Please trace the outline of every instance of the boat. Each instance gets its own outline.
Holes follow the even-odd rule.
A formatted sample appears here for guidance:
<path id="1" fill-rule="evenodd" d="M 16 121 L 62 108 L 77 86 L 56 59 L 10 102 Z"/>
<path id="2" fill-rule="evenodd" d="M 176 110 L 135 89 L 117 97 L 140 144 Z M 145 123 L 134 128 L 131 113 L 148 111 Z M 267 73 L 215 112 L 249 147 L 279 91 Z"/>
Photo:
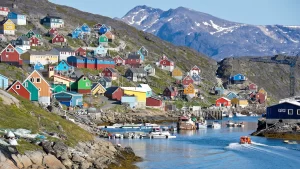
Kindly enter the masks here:
<path id="1" fill-rule="evenodd" d="M 289 144 L 299 144 L 295 141 L 284 140 L 284 143 Z"/>
<path id="2" fill-rule="evenodd" d="M 250 114 L 250 116 L 255 117 L 257 117 L 259 115 L 255 113 L 254 114 Z"/>
<path id="3" fill-rule="evenodd" d="M 226 123 L 227 127 L 235 127 L 235 123 L 231 121 L 228 121 L 227 125 Z"/>
<path id="4" fill-rule="evenodd" d="M 222 117 L 227 117 L 228 116 L 226 112 L 222 112 Z"/>
<path id="5" fill-rule="evenodd" d="M 251 138 L 248 136 L 244 136 L 240 137 L 240 144 L 251 144 Z"/>
<path id="6" fill-rule="evenodd" d="M 220 129 L 221 128 L 221 124 L 217 121 L 215 121 L 211 124 L 207 126 L 210 127 L 214 129 Z"/>
<path id="7" fill-rule="evenodd" d="M 119 127 L 124 129 L 129 128 L 139 128 L 143 125 L 142 124 L 138 124 L 130 123 L 132 124 L 126 124 L 122 125 L 122 127 Z"/>
<path id="8" fill-rule="evenodd" d="M 197 129 L 206 129 L 207 127 L 207 123 L 205 119 L 204 121 L 203 121 L 196 123 Z"/>
<path id="9" fill-rule="evenodd" d="M 182 130 L 196 130 L 196 126 L 194 121 L 191 121 L 193 120 L 189 117 L 185 116 L 183 116 L 179 117 L 179 119 L 177 125 L 178 126 L 177 129 Z"/>
<path id="10" fill-rule="evenodd" d="M 159 127 L 157 128 L 161 127 L 157 124 L 145 123 L 144 125 L 140 126 L 140 129 L 151 129 L 155 127 L 155 128 Z"/>
<path id="11" fill-rule="evenodd" d="M 120 128 L 124 125 L 120 124 L 114 124 L 111 126 L 99 126 L 97 127 L 101 129 L 106 128 Z"/>
<path id="12" fill-rule="evenodd" d="M 172 138 L 176 138 L 176 136 L 171 134 L 169 131 L 164 130 L 160 128 L 153 128 L 152 131 L 149 132 L 146 137 L 153 139 L 156 138 L 165 138 L 167 139 Z"/>
<path id="13" fill-rule="evenodd" d="M 244 123 L 242 122 L 241 122 L 237 124 L 237 127 L 244 127 Z"/>
<path id="14" fill-rule="evenodd" d="M 238 117 L 244 117 L 248 116 L 240 113 L 235 112 L 237 113 L 235 114 L 237 118 Z"/>

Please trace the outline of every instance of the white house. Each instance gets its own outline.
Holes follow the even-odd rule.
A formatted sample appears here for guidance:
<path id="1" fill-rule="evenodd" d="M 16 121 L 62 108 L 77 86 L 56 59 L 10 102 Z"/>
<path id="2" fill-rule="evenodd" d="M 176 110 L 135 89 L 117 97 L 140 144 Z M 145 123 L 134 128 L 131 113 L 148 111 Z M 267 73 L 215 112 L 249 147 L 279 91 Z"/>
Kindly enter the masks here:
<path id="1" fill-rule="evenodd" d="M 39 62 L 40 63 L 43 65 L 52 64 L 58 63 L 58 55 L 52 51 L 47 51 L 43 52 L 37 51 L 31 51 L 29 52 L 30 54 L 30 64 L 33 65 L 34 65 Z"/>
<path id="2" fill-rule="evenodd" d="M 13 12 L 9 12 L 7 16 L 8 20 L 9 19 L 17 25 L 25 25 L 27 24 L 26 17 L 25 15 L 20 14 Z"/>
<path id="3" fill-rule="evenodd" d="M 67 58 L 70 56 L 75 56 L 75 51 L 69 48 L 54 48 L 52 51 L 59 56 L 59 61 L 63 60 L 67 61 Z"/>
<path id="4" fill-rule="evenodd" d="M 200 75 L 201 70 L 200 69 L 199 67 L 195 65 L 190 71 L 190 74 L 191 76 L 195 74 Z"/>
<path id="5" fill-rule="evenodd" d="M 9 12 L 10 11 L 8 7 L 4 7 L 0 6 L 0 15 L 5 16 L 7 16 Z"/>

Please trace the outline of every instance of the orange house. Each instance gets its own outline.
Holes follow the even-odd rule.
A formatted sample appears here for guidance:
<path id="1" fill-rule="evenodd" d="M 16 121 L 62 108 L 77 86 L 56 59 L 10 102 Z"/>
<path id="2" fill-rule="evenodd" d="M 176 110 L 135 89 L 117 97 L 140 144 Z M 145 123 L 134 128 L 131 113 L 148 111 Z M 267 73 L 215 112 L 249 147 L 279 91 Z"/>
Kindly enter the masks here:
<path id="1" fill-rule="evenodd" d="M 50 105 L 51 92 L 50 88 L 51 89 L 50 85 L 38 71 L 34 70 L 24 81 L 30 80 L 39 90 L 39 100 L 38 98 L 39 103 L 47 105 Z"/>
<path id="2" fill-rule="evenodd" d="M 178 80 L 182 80 L 183 74 L 183 73 L 179 68 L 175 68 L 172 72 L 172 77 L 173 77 Z"/>
<path id="3" fill-rule="evenodd" d="M 193 84 L 189 84 L 184 90 L 184 94 L 186 95 L 195 96 L 195 88 Z"/>
<path id="4" fill-rule="evenodd" d="M 113 42 L 111 41 L 115 39 L 115 38 L 114 34 L 109 31 L 105 33 L 105 36 L 108 38 L 109 42 Z"/>

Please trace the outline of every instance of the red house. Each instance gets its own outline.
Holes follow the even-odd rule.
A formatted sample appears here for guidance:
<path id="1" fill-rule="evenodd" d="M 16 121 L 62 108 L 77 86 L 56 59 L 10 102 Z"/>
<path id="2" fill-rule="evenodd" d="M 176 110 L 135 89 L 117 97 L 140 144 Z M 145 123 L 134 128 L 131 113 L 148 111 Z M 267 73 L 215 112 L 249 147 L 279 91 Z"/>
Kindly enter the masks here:
<path id="1" fill-rule="evenodd" d="M 109 78 L 113 80 L 116 80 L 118 76 L 118 74 L 116 70 L 112 68 L 105 68 L 102 72 L 102 76 Z"/>
<path id="2" fill-rule="evenodd" d="M 134 67 L 138 68 L 141 64 L 142 63 L 141 56 L 139 54 L 135 53 L 130 53 L 125 61 L 125 64 L 132 66 L 130 67 Z"/>
<path id="3" fill-rule="evenodd" d="M 120 57 L 121 56 L 117 56 L 113 58 L 115 62 L 115 64 L 118 65 L 116 66 L 125 65 L 125 60 Z"/>
<path id="4" fill-rule="evenodd" d="M 256 96 L 256 100 L 259 101 L 257 102 L 261 104 L 265 103 L 266 97 L 266 95 L 262 93 L 257 93 Z"/>
<path id="5" fill-rule="evenodd" d="M 182 81 L 182 85 L 185 87 L 189 85 L 189 84 L 193 84 L 194 82 L 194 81 L 191 76 L 187 75 Z"/>
<path id="6" fill-rule="evenodd" d="M 30 46 L 37 46 L 41 44 L 40 40 L 36 37 L 34 36 L 32 36 L 29 40 Z"/>
<path id="7" fill-rule="evenodd" d="M 3 63 L 6 63 L 17 66 L 22 66 L 23 62 L 23 61 L 20 57 L 20 55 L 14 47 L 10 44 L 6 47 L 6 48 L 2 50 L 1 55 L 0 61 Z"/>
<path id="8" fill-rule="evenodd" d="M 252 83 L 250 85 L 249 83 L 248 89 L 253 92 L 257 92 L 258 88 L 258 86 L 256 84 Z"/>
<path id="9" fill-rule="evenodd" d="M 190 75 L 197 74 L 199 75 L 201 71 L 199 67 L 195 65 L 190 71 Z"/>
<path id="10" fill-rule="evenodd" d="M 49 37 L 50 36 L 54 36 L 58 34 L 58 30 L 55 28 L 51 28 L 48 32 Z"/>
<path id="11" fill-rule="evenodd" d="M 166 87 L 164 91 L 163 92 L 163 96 L 173 99 L 178 95 L 178 91 L 176 87 Z"/>
<path id="12" fill-rule="evenodd" d="M 58 34 L 54 36 L 52 40 L 52 44 L 59 43 L 65 43 L 67 41 L 65 37 L 62 35 Z"/>
<path id="13" fill-rule="evenodd" d="M 174 62 L 170 60 L 164 55 L 160 58 L 162 59 L 158 62 L 158 65 L 161 69 L 166 70 L 172 72 L 174 70 L 174 66 L 175 66 Z"/>
<path id="14" fill-rule="evenodd" d="M 216 106 L 219 107 L 226 107 L 231 106 L 231 100 L 227 99 L 229 98 L 222 97 L 216 100 Z"/>
<path id="15" fill-rule="evenodd" d="M 81 47 L 79 48 L 75 51 L 75 55 L 80 56 L 86 56 L 86 50 Z"/>
<path id="16" fill-rule="evenodd" d="M 153 96 L 151 97 L 146 98 L 146 106 L 153 107 L 158 107 L 158 108 L 163 106 L 163 103 L 161 99 Z"/>
<path id="17" fill-rule="evenodd" d="M 7 88 L 8 93 L 9 92 L 14 93 L 28 100 L 30 100 L 31 94 L 22 84 L 22 83 L 18 81 L 14 81 L 12 85 Z"/>
<path id="18" fill-rule="evenodd" d="M 119 87 L 109 87 L 104 94 L 105 96 L 111 100 L 114 100 L 121 101 L 121 98 L 124 94 L 123 90 Z"/>

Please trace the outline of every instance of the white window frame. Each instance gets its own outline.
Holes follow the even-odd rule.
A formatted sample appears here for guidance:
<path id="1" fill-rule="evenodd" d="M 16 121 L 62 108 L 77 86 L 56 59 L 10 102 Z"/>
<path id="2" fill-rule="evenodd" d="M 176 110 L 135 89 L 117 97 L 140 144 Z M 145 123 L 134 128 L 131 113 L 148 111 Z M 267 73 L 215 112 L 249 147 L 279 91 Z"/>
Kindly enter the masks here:
<path id="1" fill-rule="evenodd" d="M 300 115 L 300 109 L 297 109 L 297 115 Z"/>
<path id="2" fill-rule="evenodd" d="M 288 115 L 293 115 L 293 109 L 288 109 Z M 290 112 L 291 110 L 291 114 Z"/>
<path id="3" fill-rule="evenodd" d="M 30 79 L 30 80 L 33 84 L 35 81 L 35 79 L 33 77 L 31 78 Z"/>
<path id="4" fill-rule="evenodd" d="M 88 82 L 86 82 L 86 87 L 90 86 L 90 83 Z"/>
<path id="5" fill-rule="evenodd" d="M 41 78 L 37 77 L 39 78 L 36 78 L 36 83 L 41 83 Z"/>
<path id="6" fill-rule="evenodd" d="M 16 89 L 20 89 L 20 85 L 16 85 Z"/>

